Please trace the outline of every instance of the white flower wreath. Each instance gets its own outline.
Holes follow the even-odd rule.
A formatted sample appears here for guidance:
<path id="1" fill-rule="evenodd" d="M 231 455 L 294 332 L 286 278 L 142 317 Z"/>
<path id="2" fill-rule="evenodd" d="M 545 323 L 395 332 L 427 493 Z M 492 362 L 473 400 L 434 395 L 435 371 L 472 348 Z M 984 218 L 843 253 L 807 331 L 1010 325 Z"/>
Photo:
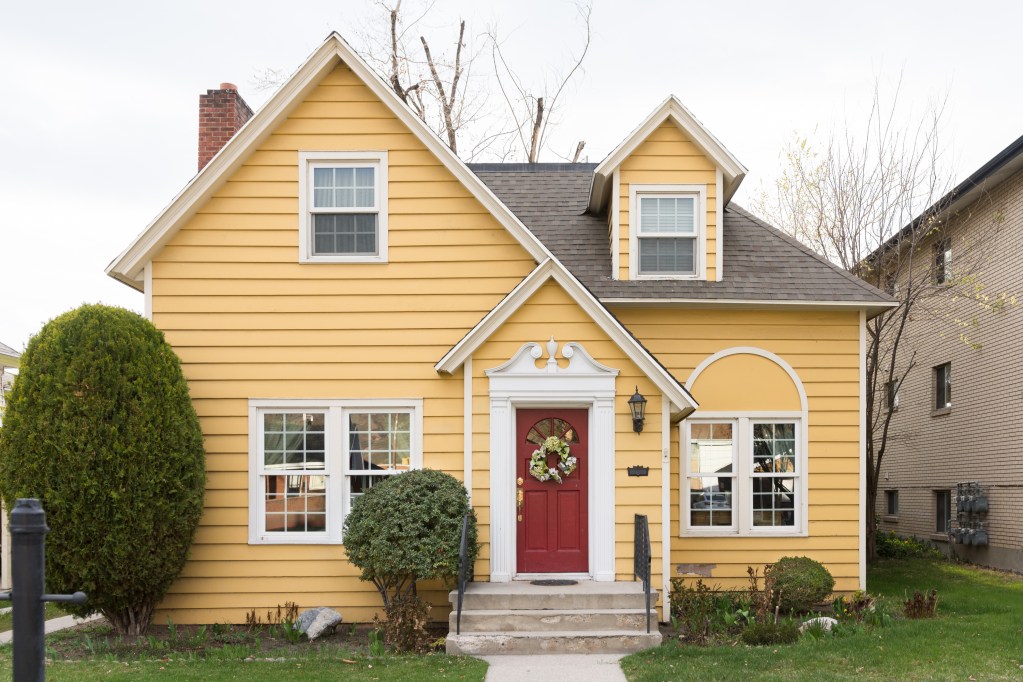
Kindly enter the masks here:
<path id="1" fill-rule="evenodd" d="M 560 484 L 563 482 L 563 478 L 568 476 L 576 469 L 578 462 L 576 457 L 570 454 L 569 444 L 556 436 L 550 436 L 544 442 L 540 448 L 533 452 L 529 467 L 529 472 L 533 477 L 542 482 L 549 480 L 553 480 Z M 548 465 L 547 459 L 549 454 L 557 454 L 560 459 L 554 468 Z"/>

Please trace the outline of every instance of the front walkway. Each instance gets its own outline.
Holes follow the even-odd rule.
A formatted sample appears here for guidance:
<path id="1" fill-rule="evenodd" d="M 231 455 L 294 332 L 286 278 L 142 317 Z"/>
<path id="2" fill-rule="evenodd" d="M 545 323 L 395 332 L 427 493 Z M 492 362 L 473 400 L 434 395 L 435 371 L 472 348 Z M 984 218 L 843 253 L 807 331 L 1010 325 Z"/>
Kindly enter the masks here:
<path id="1" fill-rule="evenodd" d="M 542 655 L 502 655 L 481 657 L 490 665 L 484 682 L 520 682 L 524 680 L 556 680 L 560 682 L 625 682 L 625 677 L 618 662 L 623 658 L 625 654 L 546 654 Z"/>

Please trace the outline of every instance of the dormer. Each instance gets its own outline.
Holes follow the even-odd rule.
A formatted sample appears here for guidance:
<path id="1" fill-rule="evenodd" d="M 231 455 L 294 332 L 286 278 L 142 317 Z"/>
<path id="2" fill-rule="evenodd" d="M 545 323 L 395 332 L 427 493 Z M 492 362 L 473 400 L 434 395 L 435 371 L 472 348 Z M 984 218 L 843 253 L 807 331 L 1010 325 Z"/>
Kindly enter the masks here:
<path id="1" fill-rule="evenodd" d="M 662 104 L 595 169 L 589 199 L 589 212 L 596 213 L 607 211 L 613 279 L 624 280 L 671 279 L 721 280 L 723 256 L 721 233 L 723 210 L 747 172 L 744 166 L 672 95 Z"/>

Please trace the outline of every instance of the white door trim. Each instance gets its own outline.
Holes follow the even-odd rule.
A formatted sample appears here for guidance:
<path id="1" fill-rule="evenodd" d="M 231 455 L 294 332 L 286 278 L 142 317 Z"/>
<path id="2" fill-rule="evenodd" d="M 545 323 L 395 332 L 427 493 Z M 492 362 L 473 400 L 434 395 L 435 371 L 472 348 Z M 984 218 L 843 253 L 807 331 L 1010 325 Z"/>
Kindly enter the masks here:
<path id="1" fill-rule="evenodd" d="M 539 368 L 536 363 L 544 356 L 540 344 L 532 342 L 523 345 L 507 363 L 485 371 L 490 383 L 490 565 L 492 582 L 507 582 L 516 577 L 515 440 L 515 411 L 521 408 L 552 407 L 573 407 L 589 409 L 589 448 L 588 513 L 589 573 L 595 581 L 614 581 L 614 404 L 617 370 L 597 363 L 578 343 L 566 343 L 560 354 L 568 366 L 561 367 L 556 358 L 559 344 L 552 339 L 546 343 L 548 360 Z"/>

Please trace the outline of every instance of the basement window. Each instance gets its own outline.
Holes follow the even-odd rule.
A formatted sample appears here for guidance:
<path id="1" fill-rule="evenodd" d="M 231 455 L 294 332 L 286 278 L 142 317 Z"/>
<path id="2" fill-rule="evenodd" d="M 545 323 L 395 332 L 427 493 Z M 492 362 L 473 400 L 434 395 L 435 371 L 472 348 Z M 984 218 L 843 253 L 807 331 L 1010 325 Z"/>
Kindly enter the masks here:
<path id="1" fill-rule="evenodd" d="M 300 262 L 331 262 L 380 263 L 387 262 L 387 152 L 299 152 L 299 206 Z"/>

